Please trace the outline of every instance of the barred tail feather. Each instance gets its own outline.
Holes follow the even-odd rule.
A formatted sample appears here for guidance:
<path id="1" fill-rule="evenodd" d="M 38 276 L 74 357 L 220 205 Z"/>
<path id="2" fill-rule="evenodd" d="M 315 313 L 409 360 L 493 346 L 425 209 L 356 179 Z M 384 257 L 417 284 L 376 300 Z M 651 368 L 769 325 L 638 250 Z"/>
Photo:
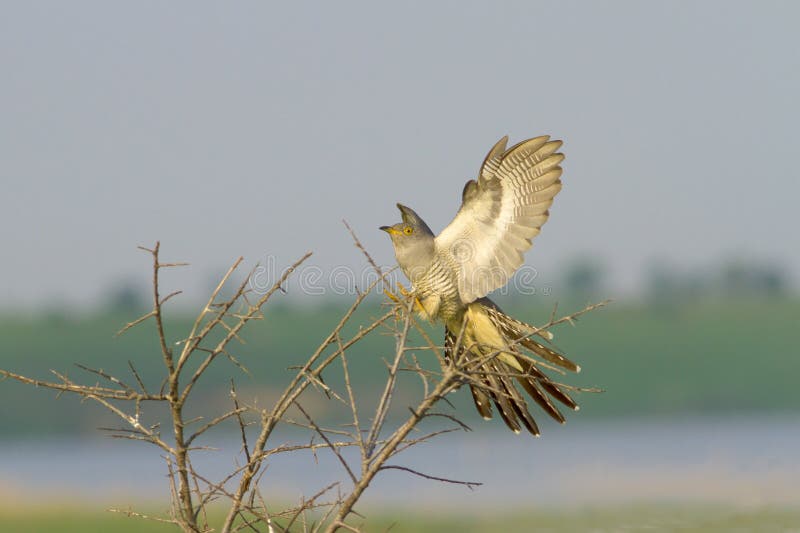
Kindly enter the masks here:
<path id="1" fill-rule="evenodd" d="M 549 362 L 578 373 L 580 367 L 556 351 L 528 337 L 537 329 L 504 314 L 489 298 L 483 298 L 469 305 L 461 345 L 456 347 L 457 333 L 452 323 L 446 327 L 445 344 L 445 357 L 449 360 L 453 358 L 460 363 L 486 359 L 478 369 L 473 367 L 471 392 L 477 410 L 484 419 L 491 419 L 493 402 L 505 424 L 516 433 L 520 433 L 522 425 L 533 435 L 539 436 L 539 428 L 529 411 L 527 403 L 517 387 L 517 382 L 540 408 L 559 423 L 565 423 L 565 418 L 554 402 L 559 402 L 574 410 L 578 410 L 578 405 L 561 386 L 551 380 L 536 364 L 535 360 L 523 354 L 522 348 Z M 544 332 L 540 337 L 549 338 Z"/>
<path id="2" fill-rule="evenodd" d="M 491 400 L 489 395 L 486 391 L 490 388 L 489 383 L 484 379 L 480 379 L 484 386 L 470 385 L 470 389 L 474 403 L 479 414 L 486 420 L 492 420 L 492 413 Z M 457 336 L 450 329 L 446 327 L 445 332 L 444 355 L 447 362 L 450 362 L 454 355 L 455 346 L 457 341 Z M 460 354 L 469 357 L 469 354 L 460 349 Z"/>
<path id="3" fill-rule="evenodd" d="M 550 399 L 548 395 L 539 388 L 535 380 L 531 378 L 519 377 L 518 381 L 535 402 L 550 416 L 562 424 L 566 422 L 564 416 Z"/>
<path id="4" fill-rule="evenodd" d="M 549 332 L 539 332 L 537 328 L 509 316 L 502 312 L 492 301 L 486 307 L 488 313 L 493 322 L 507 339 L 511 342 L 517 342 L 525 348 L 538 356 L 569 371 L 580 372 L 580 366 L 554 350 L 536 341 L 530 336 L 535 334 L 549 340 L 553 336 L 548 334 Z"/>

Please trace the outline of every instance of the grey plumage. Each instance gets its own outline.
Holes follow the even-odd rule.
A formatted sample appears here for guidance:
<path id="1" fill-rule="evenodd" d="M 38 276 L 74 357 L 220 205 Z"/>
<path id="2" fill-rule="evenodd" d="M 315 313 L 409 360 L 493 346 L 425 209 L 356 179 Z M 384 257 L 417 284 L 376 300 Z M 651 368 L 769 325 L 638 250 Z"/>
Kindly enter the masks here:
<path id="1" fill-rule="evenodd" d="M 476 366 L 476 382 L 471 384 L 472 395 L 479 413 L 485 418 L 491 418 L 493 402 L 507 426 L 518 433 L 523 425 L 530 432 L 538 436 L 539 430 L 515 382 L 550 416 L 563 423 L 565 419 L 552 400 L 577 410 L 577 405 L 567 393 L 544 373 L 535 359 L 526 355 L 523 349 L 549 362 L 571 371 L 579 371 L 579 367 L 560 353 L 531 337 L 537 329 L 504 314 L 486 295 L 490 292 L 505 285 L 523 262 L 523 255 L 548 218 L 553 199 L 560 190 L 563 155 L 556 152 L 562 143 L 543 136 L 526 140 L 506 150 L 507 136 L 496 143 L 486 156 L 477 179 L 467 182 L 462 191 L 462 205 L 452 222 L 437 236 L 411 208 L 398 204 L 403 222 L 380 228 L 390 234 L 398 263 L 411 282 L 425 318 L 445 323 L 445 352 L 447 357 Z M 455 354 L 457 338 L 462 340 Z M 539 337 L 549 340 L 546 332 Z"/>

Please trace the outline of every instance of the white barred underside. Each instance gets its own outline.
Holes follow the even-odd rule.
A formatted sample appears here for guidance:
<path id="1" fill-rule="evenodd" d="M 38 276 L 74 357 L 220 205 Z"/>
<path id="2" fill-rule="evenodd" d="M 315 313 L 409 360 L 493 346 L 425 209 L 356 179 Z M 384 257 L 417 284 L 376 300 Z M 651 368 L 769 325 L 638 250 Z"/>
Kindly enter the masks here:
<path id="1" fill-rule="evenodd" d="M 463 307 L 459 298 L 455 271 L 445 266 L 436 258 L 427 269 L 414 279 L 412 279 L 416 295 L 425 309 L 428 320 L 442 319 L 446 321 L 457 315 Z"/>

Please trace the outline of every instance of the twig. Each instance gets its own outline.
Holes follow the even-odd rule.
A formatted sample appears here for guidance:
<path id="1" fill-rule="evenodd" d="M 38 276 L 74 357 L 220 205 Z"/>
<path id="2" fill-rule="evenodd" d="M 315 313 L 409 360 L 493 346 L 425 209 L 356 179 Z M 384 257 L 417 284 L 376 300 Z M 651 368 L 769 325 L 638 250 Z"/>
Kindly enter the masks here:
<path id="1" fill-rule="evenodd" d="M 219 295 L 244 260 L 235 260 L 211 294 L 183 341 L 168 343 L 162 306 L 181 292 L 160 296 L 160 270 L 185 264 L 159 262 L 160 243 L 147 250 L 152 256 L 152 310 L 122 327 L 118 335 L 153 317 L 164 372 L 158 394 L 150 394 L 132 361 L 127 362 L 136 383 L 129 384 L 105 370 L 78 365 L 83 370 L 101 378 L 91 385 L 81 385 L 55 370 L 58 381 L 38 380 L 0 369 L 0 378 L 9 378 L 25 384 L 73 394 L 99 404 L 123 421 L 122 428 L 99 428 L 114 437 L 153 443 L 164 452 L 170 491 L 169 518 L 152 517 L 131 511 L 112 509 L 118 513 L 175 524 L 188 532 L 209 531 L 207 507 L 224 499 L 229 505 L 220 531 L 226 533 L 247 529 L 258 532 L 265 526 L 270 533 L 301 527 L 303 531 L 358 530 L 346 521 L 361 516 L 354 508 L 378 472 L 395 469 L 438 482 L 466 485 L 471 490 L 481 483 L 433 476 L 403 465 L 389 465 L 387 461 L 413 446 L 419 445 L 443 434 L 471 429 L 456 417 L 432 410 L 440 401 L 453 407 L 446 395 L 467 384 L 487 390 L 499 398 L 511 394 L 492 385 L 498 377 L 510 378 L 530 376 L 488 364 L 522 340 L 518 339 L 489 354 L 474 354 L 473 346 L 462 346 L 464 326 L 452 347 L 447 340 L 448 357 L 445 361 L 442 347 L 430 339 L 429 330 L 413 316 L 414 297 L 396 300 L 390 309 L 347 338 L 341 334 L 369 293 L 387 277 L 345 221 L 355 244 L 377 275 L 377 279 L 357 294 L 353 303 L 319 346 L 297 370 L 277 401 L 266 409 L 240 402 L 233 380 L 229 385 L 234 408 L 207 421 L 204 415 L 187 420 L 184 411 L 196 384 L 220 355 L 247 373 L 246 369 L 231 352 L 232 341 L 243 342 L 240 332 L 250 321 L 264 318 L 263 307 L 275 292 L 282 291 L 286 279 L 312 254 L 308 253 L 290 266 L 268 291 L 255 299 L 250 285 L 254 270 L 234 286 L 233 295 L 223 298 Z M 307 449 L 315 456 L 320 448 L 328 448 L 343 466 L 350 482 L 333 482 L 293 508 L 279 511 L 269 508 L 258 486 L 267 469 L 267 460 L 274 456 Z M 395 356 L 387 363 L 388 375 L 368 428 L 362 428 L 355 384 L 352 380 L 346 352 L 377 329 L 385 329 L 395 336 Z M 210 480 L 196 470 L 192 460 L 195 451 L 212 449 L 197 440 L 210 430 L 235 418 L 245 462 L 239 465 L 241 455 L 235 456 L 236 468 L 219 480 Z M 347 405 L 352 422 L 343 429 L 324 428 L 299 402 L 310 386 Z M 422 380 L 423 395 L 398 427 L 386 421 L 397 390 L 410 372 Z M 172 431 L 171 438 L 162 438 L 160 421 L 143 424 L 142 409 L 156 401 L 168 408 Z M 268 444 L 278 423 L 312 432 L 309 443 Z M 574 323 L 580 315 L 607 304 L 602 302 L 557 319 L 555 307 L 548 323 L 526 333 L 551 338 L 548 329 L 564 322 Z M 340 357 L 347 399 L 322 380 L 322 374 Z M 444 418 L 456 425 L 420 434 L 420 423 L 427 418 Z M 345 459 L 343 449 L 356 446 L 361 454 L 360 478 Z M 416 356 L 418 352 L 432 352 L 440 363 L 440 370 L 426 370 Z M 520 355 L 538 368 L 561 371 L 548 363 Z M 413 327 L 427 344 L 409 345 L 408 339 Z M 597 391 L 549 381 L 558 390 Z M 260 423 L 254 442 L 248 441 L 248 424 Z M 294 420 L 287 414 L 294 405 L 305 419 Z M 257 414 L 258 423 L 245 421 Z M 473 353 L 473 357 L 457 357 L 464 353 Z M 284 528 L 275 521 L 288 521 Z M 180 345 L 180 354 L 171 350 Z"/>
<path id="2" fill-rule="evenodd" d="M 398 337 L 395 358 L 390 370 L 388 379 L 378 405 L 373 423 L 366 439 L 366 460 L 369 461 L 372 455 L 376 441 L 383 426 L 391 400 L 395 386 L 398 367 L 404 352 L 403 348 L 405 344 L 407 337 L 411 320 L 411 310 L 414 304 L 413 297 L 408 302 L 402 331 Z"/>
<path id="3" fill-rule="evenodd" d="M 384 470 L 393 469 L 405 471 L 424 478 L 432 480 L 454 484 L 466 485 L 471 490 L 478 486 L 480 486 L 484 483 L 471 481 L 463 481 L 430 475 L 412 469 L 407 467 L 396 465 L 382 465 L 379 470 Z"/>
<path id="4" fill-rule="evenodd" d="M 328 447 L 332 451 L 344 468 L 350 477 L 353 483 L 357 483 L 357 479 L 347 462 L 322 429 L 318 426 L 307 412 L 300 404 L 299 402 L 295 401 L 295 406 L 304 416 L 308 420 L 309 424 L 314 430 L 325 442 Z"/>

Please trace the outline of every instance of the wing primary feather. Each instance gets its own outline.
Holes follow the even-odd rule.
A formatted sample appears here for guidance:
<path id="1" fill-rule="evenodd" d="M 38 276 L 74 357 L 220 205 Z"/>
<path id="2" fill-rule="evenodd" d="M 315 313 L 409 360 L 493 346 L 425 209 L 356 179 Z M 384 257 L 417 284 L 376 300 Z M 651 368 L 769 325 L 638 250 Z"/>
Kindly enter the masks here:
<path id="1" fill-rule="evenodd" d="M 468 181 L 462 192 L 462 205 L 453 221 L 435 238 L 436 252 L 444 255 L 443 261 L 457 267 L 458 291 L 462 303 L 469 303 L 504 285 L 524 262 L 522 255 L 531 247 L 533 239 L 547 220 L 553 199 L 560 190 L 563 154 L 556 152 L 562 143 L 546 135 L 525 140 L 507 149 L 507 137 L 500 139 L 486 155 L 477 180 Z M 465 261 L 454 256 L 455 244 L 466 242 L 478 252 Z"/>
<path id="2" fill-rule="evenodd" d="M 503 137 L 494 145 L 485 158 L 481 169 L 480 176 L 483 179 L 488 179 L 492 178 L 499 168 L 503 155 L 505 152 L 508 139 L 507 135 Z"/>

